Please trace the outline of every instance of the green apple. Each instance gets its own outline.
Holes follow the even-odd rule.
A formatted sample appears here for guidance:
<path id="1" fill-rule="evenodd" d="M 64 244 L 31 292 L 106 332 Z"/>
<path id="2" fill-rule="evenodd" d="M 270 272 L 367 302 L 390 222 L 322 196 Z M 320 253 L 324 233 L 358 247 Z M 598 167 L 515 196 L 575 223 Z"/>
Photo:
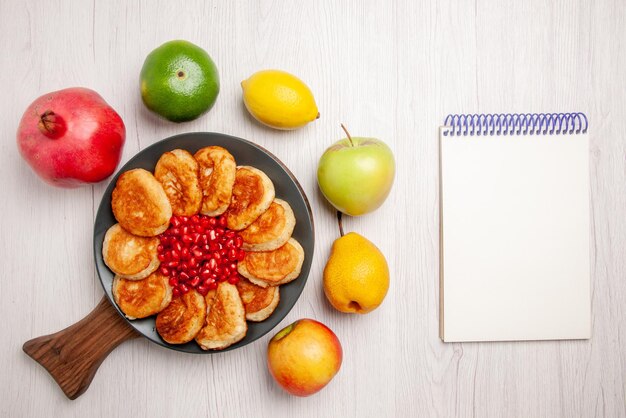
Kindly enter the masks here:
<path id="1" fill-rule="evenodd" d="M 323 194 L 336 209 L 348 215 L 355 216 L 361 215 L 371 212 L 380 207 L 387 197 L 393 184 L 395 173 L 395 163 L 392 151 L 383 141 L 375 138 L 351 137 L 343 125 L 342 126 L 348 137 L 338 141 L 326 150 L 319 161 L 317 176 L 319 186 Z"/>

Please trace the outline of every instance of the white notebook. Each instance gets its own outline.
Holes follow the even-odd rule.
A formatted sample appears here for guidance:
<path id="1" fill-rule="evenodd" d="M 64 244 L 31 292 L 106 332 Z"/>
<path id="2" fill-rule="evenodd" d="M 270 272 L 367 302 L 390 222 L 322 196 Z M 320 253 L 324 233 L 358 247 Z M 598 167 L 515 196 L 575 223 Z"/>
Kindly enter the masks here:
<path id="1" fill-rule="evenodd" d="M 440 131 L 441 260 L 440 279 L 440 337 L 444 342 L 584 339 L 590 338 L 589 183 L 589 149 L 586 117 L 580 113 L 565 114 L 449 115 Z"/>

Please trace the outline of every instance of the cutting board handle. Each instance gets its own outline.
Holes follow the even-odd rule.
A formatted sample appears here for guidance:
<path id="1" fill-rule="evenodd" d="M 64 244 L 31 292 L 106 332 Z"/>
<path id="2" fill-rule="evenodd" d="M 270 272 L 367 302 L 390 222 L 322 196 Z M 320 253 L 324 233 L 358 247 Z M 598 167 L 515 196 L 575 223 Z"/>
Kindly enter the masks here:
<path id="1" fill-rule="evenodd" d="M 99 366 L 110 352 L 124 341 L 138 337 L 140 334 L 131 327 L 104 296 L 99 303 L 85 318 L 63 330 L 53 334 L 39 337 L 26 342 L 23 346 L 23 351 L 44 367 L 55 380 L 69 399 L 75 399 L 83 393 L 89 386 Z"/>

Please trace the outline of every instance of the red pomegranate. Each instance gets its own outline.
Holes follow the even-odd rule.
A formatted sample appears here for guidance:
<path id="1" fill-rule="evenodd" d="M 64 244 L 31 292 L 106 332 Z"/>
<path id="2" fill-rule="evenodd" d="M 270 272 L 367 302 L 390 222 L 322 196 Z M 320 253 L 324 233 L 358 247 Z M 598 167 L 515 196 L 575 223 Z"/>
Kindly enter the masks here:
<path id="1" fill-rule="evenodd" d="M 125 127 L 121 118 L 98 93 L 90 89 L 75 87 L 45 94 L 34 101 L 25 111 L 17 131 L 17 143 L 21 155 L 42 179 L 55 186 L 71 188 L 104 180 L 113 173 L 120 160 L 125 138 Z"/>

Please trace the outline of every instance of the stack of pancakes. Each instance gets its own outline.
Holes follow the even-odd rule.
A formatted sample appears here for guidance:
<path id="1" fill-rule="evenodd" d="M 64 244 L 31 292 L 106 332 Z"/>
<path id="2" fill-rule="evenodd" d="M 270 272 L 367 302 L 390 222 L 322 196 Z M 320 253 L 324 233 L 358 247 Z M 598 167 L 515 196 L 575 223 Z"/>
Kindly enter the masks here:
<path id="1" fill-rule="evenodd" d="M 298 242 L 291 237 L 296 222 L 294 214 L 288 203 L 275 197 L 274 185 L 265 173 L 251 166 L 237 166 L 234 158 L 225 148 L 210 146 L 200 150 L 194 155 L 184 150 L 178 149 L 164 153 L 155 166 L 154 174 L 144 169 L 132 169 L 121 174 L 112 193 L 112 209 L 117 222 L 106 233 L 103 245 L 103 260 L 115 274 L 112 291 L 116 303 L 129 319 L 144 318 L 156 314 L 156 328 L 162 339 L 171 344 L 183 344 L 195 339 L 202 349 L 220 350 L 241 340 L 247 332 L 247 321 L 263 321 L 273 313 L 280 300 L 279 285 L 287 283 L 298 277 L 304 260 L 304 251 Z M 169 278 L 160 273 L 158 253 L 159 240 L 157 236 L 167 230 L 172 216 L 191 216 L 199 213 L 208 216 L 226 216 L 227 228 L 237 231 L 243 239 L 246 256 L 237 266 L 241 278 L 236 285 L 223 281 L 205 296 L 192 289 L 186 294 L 173 298 Z"/>

